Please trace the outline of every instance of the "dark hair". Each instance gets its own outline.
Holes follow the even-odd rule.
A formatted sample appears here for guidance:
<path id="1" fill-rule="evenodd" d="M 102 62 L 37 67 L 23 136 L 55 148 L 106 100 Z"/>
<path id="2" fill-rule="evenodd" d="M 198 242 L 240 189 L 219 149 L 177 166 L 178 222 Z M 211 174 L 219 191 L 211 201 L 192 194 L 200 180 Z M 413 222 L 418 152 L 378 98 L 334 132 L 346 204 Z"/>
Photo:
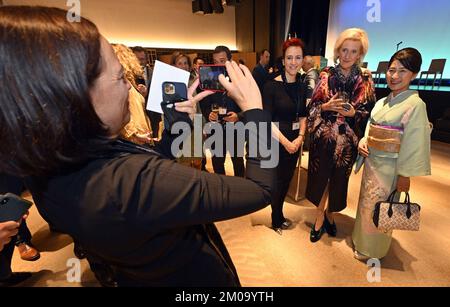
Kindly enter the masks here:
<path id="1" fill-rule="evenodd" d="M 262 49 L 258 54 L 258 59 L 267 51 L 269 53 L 270 53 L 268 49 Z"/>
<path id="2" fill-rule="evenodd" d="M 302 40 L 298 38 L 293 38 L 286 40 L 283 44 L 282 48 L 283 54 L 283 59 L 285 56 L 286 50 L 290 47 L 299 47 L 301 48 L 303 53 L 304 53 L 305 46 Z"/>
<path id="3" fill-rule="evenodd" d="M 70 22 L 66 19 L 67 11 L 55 8 L 20 6 L 2 6 L 0 10 L 0 55 L 2 88 L 0 92 L 0 141 L 0 172 L 22 176 L 47 174 L 58 171 L 64 164 L 77 162 L 86 157 L 89 152 L 105 144 L 109 132 L 97 115 L 91 102 L 89 90 L 100 71 L 100 35 L 96 26 L 83 17 L 80 22 Z"/>
<path id="4" fill-rule="evenodd" d="M 230 49 L 228 47 L 224 46 L 217 46 L 214 50 L 213 54 L 222 53 L 220 52 L 225 52 L 227 56 L 227 59 L 230 61 L 232 59 L 232 55 Z"/>
<path id="5" fill-rule="evenodd" d="M 194 65 L 197 64 L 198 61 L 200 60 L 205 61 L 200 57 L 196 57 L 195 59 L 194 57 L 193 63 Z"/>
<path id="6" fill-rule="evenodd" d="M 146 52 L 146 51 L 143 47 L 139 46 L 135 46 L 137 47 L 133 47 L 130 49 L 134 52 Z"/>
<path id="7" fill-rule="evenodd" d="M 421 69 L 422 61 L 422 57 L 420 53 L 417 49 L 413 48 L 404 48 L 404 49 L 397 51 L 391 58 L 389 64 L 389 68 L 395 60 L 398 60 L 405 68 L 414 73 L 419 73 Z"/>

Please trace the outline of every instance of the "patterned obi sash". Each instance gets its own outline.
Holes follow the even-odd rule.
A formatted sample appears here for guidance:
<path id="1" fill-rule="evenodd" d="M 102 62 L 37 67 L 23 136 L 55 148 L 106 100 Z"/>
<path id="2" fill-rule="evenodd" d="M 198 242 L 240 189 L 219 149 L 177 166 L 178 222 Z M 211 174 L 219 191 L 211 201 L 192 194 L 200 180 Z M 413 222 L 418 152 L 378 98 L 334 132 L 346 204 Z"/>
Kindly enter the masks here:
<path id="1" fill-rule="evenodd" d="M 403 128 L 399 127 L 379 125 L 373 124 L 371 122 L 370 126 L 368 140 L 368 147 L 376 149 L 380 151 L 388 152 L 393 153 L 399 153 L 400 150 L 401 140 L 403 132 Z"/>

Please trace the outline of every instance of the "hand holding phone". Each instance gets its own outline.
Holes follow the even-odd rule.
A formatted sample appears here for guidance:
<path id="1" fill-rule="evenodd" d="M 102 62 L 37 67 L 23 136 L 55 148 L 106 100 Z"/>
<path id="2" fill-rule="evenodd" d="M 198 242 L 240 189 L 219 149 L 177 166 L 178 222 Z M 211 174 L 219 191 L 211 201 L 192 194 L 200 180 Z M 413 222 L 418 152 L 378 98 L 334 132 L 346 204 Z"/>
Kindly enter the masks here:
<path id="1" fill-rule="evenodd" d="M 12 193 L 8 193 L 4 195 L 0 195 L 0 223 L 3 222 L 13 221 L 17 222 L 21 220 L 21 219 L 27 212 L 32 205 L 32 203 Z"/>
<path id="2" fill-rule="evenodd" d="M 174 123 L 179 122 L 185 122 L 192 126 L 192 122 L 188 114 L 184 112 L 180 112 L 175 109 L 175 104 L 188 100 L 187 97 L 187 88 L 185 84 L 180 82 L 172 82 L 168 81 L 162 83 L 162 92 L 163 100 L 161 103 L 161 107 L 163 111 L 164 115 L 165 123 L 166 127 L 170 129 Z"/>

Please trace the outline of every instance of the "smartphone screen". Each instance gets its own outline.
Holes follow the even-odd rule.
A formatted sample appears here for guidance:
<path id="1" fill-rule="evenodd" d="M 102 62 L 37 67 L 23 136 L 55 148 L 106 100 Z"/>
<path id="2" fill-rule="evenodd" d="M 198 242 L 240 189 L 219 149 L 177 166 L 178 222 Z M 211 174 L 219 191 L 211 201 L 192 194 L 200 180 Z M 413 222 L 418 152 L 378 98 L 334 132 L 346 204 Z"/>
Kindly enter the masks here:
<path id="1" fill-rule="evenodd" d="M 223 65 L 203 65 L 199 67 L 200 83 L 200 88 L 203 90 L 209 90 L 213 91 L 224 92 L 225 88 L 220 84 L 219 79 L 220 73 L 227 77 L 226 67 Z"/>

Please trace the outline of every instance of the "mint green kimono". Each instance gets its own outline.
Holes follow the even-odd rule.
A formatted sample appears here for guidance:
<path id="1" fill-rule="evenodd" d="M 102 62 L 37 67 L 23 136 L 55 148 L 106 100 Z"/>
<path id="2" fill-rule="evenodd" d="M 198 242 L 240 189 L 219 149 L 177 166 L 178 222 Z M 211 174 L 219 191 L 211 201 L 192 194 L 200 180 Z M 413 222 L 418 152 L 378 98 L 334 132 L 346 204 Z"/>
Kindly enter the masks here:
<path id="1" fill-rule="evenodd" d="M 373 223 L 373 213 L 376 202 L 384 200 L 396 189 L 398 175 L 407 177 L 431 175 L 430 154 L 430 138 L 431 130 L 426 111 L 426 106 L 416 91 L 407 90 L 393 98 L 392 94 L 378 101 L 371 113 L 365 133 L 367 139 L 370 123 L 381 125 L 400 127 L 404 129 L 399 153 L 393 153 L 380 151 L 369 147 L 369 157 L 365 159 L 357 215 L 352 238 L 355 249 L 360 253 L 371 258 L 381 259 L 388 253 L 392 237 L 392 231 L 388 232 L 379 231 Z M 357 157 L 360 161 L 363 157 Z"/>

